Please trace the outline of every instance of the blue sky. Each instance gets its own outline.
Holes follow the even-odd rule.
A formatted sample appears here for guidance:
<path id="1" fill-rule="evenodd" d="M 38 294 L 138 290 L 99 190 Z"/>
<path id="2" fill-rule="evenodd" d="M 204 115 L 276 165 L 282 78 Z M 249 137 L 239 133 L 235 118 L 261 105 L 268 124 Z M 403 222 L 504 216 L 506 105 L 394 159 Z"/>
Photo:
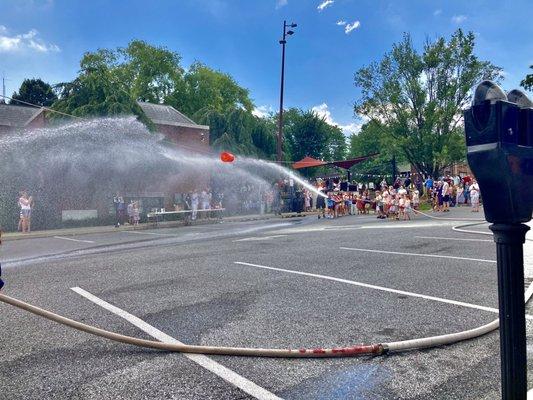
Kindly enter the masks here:
<path id="1" fill-rule="evenodd" d="M 285 107 L 314 108 L 324 114 L 330 122 L 339 124 L 347 133 L 357 128 L 360 121 L 354 119 L 352 105 L 359 95 L 353 84 L 353 74 L 358 68 L 381 58 L 402 36 L 403 32 L 410 32 L 416 45 L 421 46 L 425 39 L 450 34 L 459 27 L 477 33 L 477 55 L 505 69 L 505 89 L 515 88 L 533 63 L 533 2 L 529 0 L 209 0 L 160 0 L 156 1 L 120 0 L 0 0 L 0 75 L 5 74 L 8 95 L 18 88 L 24 77 L 39 77 L 51 83 L 70 80 L 76 76 L 81 55 L 86 51 L 124 46 L 132 39 L 142 39 L 152 44 L 161 45 L 180 53 L 184 68 L 197 59 L 212 67 L 229 73 L 243 86 L 249 89 L 259 112 L 277 109 L 279 100 L 280 47 L 278 43 L 284 19 L 298 23 L 295 35 L 289 38 L 287 46 Z"/>

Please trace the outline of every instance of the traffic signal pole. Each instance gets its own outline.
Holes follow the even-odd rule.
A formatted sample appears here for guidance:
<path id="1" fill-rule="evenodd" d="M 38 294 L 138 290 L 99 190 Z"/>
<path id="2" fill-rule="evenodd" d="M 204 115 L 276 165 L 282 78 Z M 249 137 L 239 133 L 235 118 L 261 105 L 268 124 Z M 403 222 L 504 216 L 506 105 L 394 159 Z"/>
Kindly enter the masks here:
<path id="1" fill-rule="evenodd" d="M 489 227 L 493 233 L 497 251 L 497 262 L 500 332 L 501 370 L 502 399 L 527 400 L 527 371 L 526 334 L 525 316 L 524 287 L 523 247 L 526 233 L 530 228 L 524 224 L 494 224 Z"/>

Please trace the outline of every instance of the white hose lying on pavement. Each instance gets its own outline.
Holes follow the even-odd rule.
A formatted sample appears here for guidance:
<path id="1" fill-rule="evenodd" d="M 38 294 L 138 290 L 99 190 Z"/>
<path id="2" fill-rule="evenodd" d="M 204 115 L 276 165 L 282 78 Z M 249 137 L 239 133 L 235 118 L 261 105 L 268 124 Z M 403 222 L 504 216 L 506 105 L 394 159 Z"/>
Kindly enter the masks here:
<path id="1" fill-rule="evenodd" d="M 272 349 L 266 348 L 245 348 L 178 344 L 166 343 L 127 336 L 102 329 L 73 320 L 0 293 L 0 301 L 30 312 L 66 326 L 114 341 L 143 347 L 175 352 L 217 355 L 267 357 L 291 358 L 328 357 L 342 357 L 362 355 L 381 355 L 386 353 L 412 350 L 446 345 L 475 338 L 487 334 L 499 328 L 499 319 L 476 328 L 460 332 L 436 336 L 393 342 L 350 346 L 352 347 L 328 348 Z M 525 303 L 529 301 L 533 294 L 533 283 L 525 292 Z M 483 232 L 470 231 L 475 234 Z"/>
<path id="2" fill-rule="evenodd" d="M 423 215 L 432 219 L 441 220 L 463 221 L 470 221 L 474 222 L 475 221 L 480 222 L 482 223 L 487 221 L 481 219 L 465 218 L 455 218 L 439 217 L 433 216 L 431 215 L 418 210 L 412 209 L 414 213 Z"/>

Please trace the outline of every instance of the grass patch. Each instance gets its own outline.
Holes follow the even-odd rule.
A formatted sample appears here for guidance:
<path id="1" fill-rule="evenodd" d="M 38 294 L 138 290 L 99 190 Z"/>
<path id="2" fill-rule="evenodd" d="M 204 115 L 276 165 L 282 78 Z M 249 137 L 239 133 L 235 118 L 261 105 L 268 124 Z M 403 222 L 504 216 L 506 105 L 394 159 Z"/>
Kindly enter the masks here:
<path id="1" fill-rule="evenodd" d="M 419 206 L 419 210 L 422 211 L 431 211 L 432 209 L 432 205 L 427 203 L 428 202 L 421 202 Z"/>

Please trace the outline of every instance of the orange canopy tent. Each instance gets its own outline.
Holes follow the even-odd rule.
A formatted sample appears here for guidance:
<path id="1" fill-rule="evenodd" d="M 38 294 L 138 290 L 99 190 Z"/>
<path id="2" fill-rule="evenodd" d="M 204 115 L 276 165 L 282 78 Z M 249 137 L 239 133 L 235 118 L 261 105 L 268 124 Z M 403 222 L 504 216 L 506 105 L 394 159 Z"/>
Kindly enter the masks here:
<path id="1" fill-rule="evenodd" d="M 334 166 L 348 170 L 347 171 L 348 181 L 351 181 L 351 177 L 350 170 L 351 167 L 379 154 L 380 153 L 374 153 L 368 155 L 355 158 L 351 159 L 328 162 L 319 160 L 306 156 L 301 160 L 296 162 L 291 166 L 295 169 L 299 169 L 311 167 L 315 167 L 325 165 L 330 166 Z"/>
<path id="2" fill-rule="evenodd" d="M 302 160 L 296 162 L 291 166 L 295 169 L 300 169 L 310 167 L 314 167 L 324 165 L 326 164 L 326 162 L 319 160 L 307 156 L 302 159 Z"/>
<path id="3" fill-rule="evenodd" d="M 353 166 L 379 154 L 380 153 L 375 153 L 368 155 L 359 157 L 351 159 L 328 162 L 319 160 L 306 156 L 301 160 L 296 162 L 291 166 L 295 169 L 300 169 L 310 167 L 314 167 L 324 165 L 332 166 L 336 166 L 345 169 L 349 169 Z"/>

